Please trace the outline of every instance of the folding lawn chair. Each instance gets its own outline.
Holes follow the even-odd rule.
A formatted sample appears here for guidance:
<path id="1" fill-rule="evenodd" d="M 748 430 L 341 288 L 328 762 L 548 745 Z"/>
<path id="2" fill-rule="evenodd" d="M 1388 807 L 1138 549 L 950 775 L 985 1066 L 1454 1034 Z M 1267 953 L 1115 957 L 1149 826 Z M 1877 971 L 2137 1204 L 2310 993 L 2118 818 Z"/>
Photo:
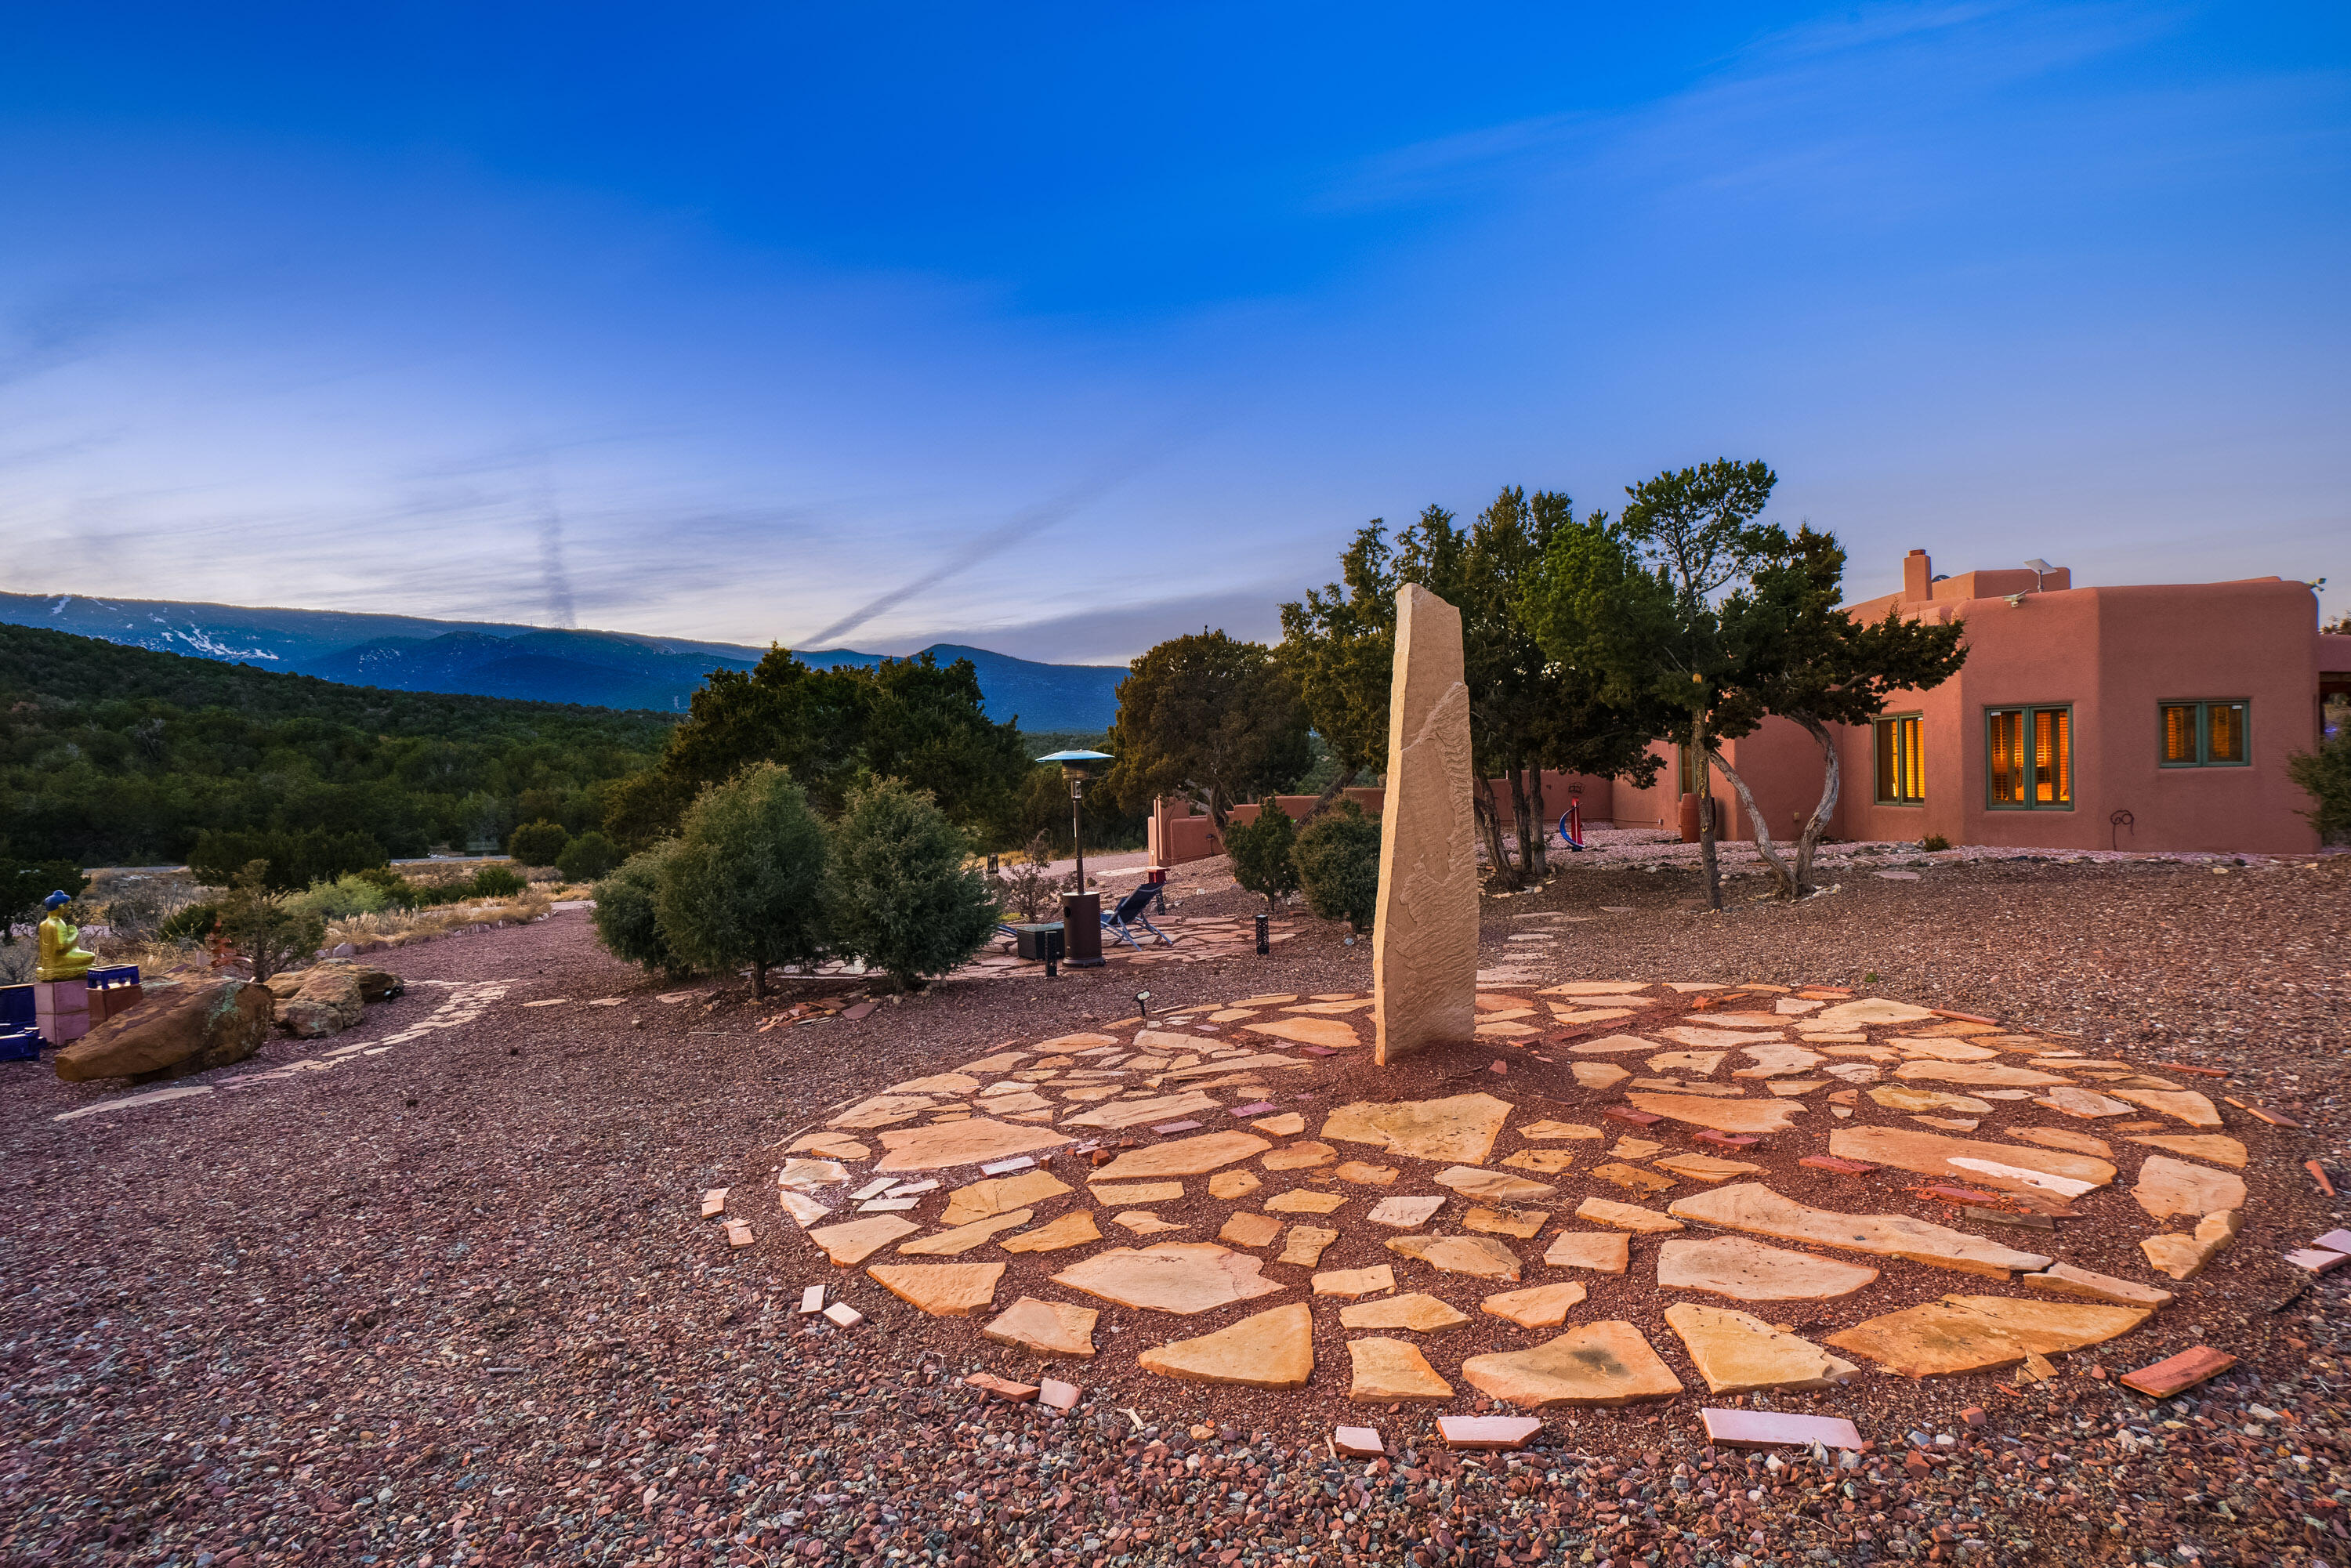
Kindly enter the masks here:
<path id="1" fill-rule="evenodd" d="M 1100 915 L 1102 930 L 1114 932 L 1120 941 L 1140 951 L 1140 945 L 1133 938 L 1129 925 L 1139 925 L 1167 946 L 1176 946 L 1174 940 L 1157 930 L 1144 913 L 1150 903 L 1162 890 L 1159 885 L 1145 881 L 1125 894 L 1113 909 Z"/>

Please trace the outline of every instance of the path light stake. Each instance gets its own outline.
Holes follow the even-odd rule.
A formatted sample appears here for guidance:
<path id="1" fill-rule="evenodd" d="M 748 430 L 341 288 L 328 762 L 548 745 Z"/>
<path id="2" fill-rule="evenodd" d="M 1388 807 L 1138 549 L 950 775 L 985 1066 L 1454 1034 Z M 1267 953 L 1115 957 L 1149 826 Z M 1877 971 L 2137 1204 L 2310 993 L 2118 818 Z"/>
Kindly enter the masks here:
<path id="1" fill-rule="evenodd" d="M 1146 989 L 1135 993 L 1134 999 L 1138 1007 L 1140 1016 L 1144 1021 L 1147 1022 L 1149 1019 L 1149 1002 L 1153 993 Z"/>
<path id="2" fill-rule="evenodd" d="M 1270 915 L 1260 912 L 1255 917 L 1255 932 L 1256 952 L 1259 956 L 1270 956 Z"/>

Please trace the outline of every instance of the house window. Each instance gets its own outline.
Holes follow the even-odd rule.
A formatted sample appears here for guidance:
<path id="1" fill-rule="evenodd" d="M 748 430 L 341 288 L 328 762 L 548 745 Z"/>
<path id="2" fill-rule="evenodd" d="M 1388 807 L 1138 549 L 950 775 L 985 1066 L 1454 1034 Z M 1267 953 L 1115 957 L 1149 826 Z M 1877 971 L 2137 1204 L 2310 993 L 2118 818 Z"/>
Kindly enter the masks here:
<path id="1" fill-rule="evenodd" d="M 2160 705 L 2160 765 L 2167 768 L 2248 766 L 2247 703 L 2241 701 L 2167 702 Z"/>
<path id="2" fill-rule="evenodd" d="M 1875 721 L 1876 798 L 1879 804 L 1918 805 L 1923 803 L 1923 754 L 1919 715 L 1885 716 Z"/>
<path id="3" fill-rule="evenodd" d="M 1987 803 L 1995 810 L 2072 810 L 2073 763 L 2070 706 L 1987 709 Z"/>

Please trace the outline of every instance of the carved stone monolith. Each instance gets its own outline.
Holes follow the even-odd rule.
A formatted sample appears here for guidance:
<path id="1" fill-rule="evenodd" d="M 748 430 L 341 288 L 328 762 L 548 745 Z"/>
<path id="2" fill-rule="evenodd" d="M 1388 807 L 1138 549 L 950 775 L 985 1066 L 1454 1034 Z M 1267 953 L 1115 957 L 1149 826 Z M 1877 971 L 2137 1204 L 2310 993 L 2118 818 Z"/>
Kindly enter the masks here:
<path id="1" fill-rule="evenodd" d="M 1399 587 L 1374 954 L 1375 1055 L 1382 1065 L 1433 1045 L 1473 1040 L 1479 894 L 1474 834 L 1468 693 L 1465 683 L 1462 625 L 1459 610 L 1416 584 Z"/>

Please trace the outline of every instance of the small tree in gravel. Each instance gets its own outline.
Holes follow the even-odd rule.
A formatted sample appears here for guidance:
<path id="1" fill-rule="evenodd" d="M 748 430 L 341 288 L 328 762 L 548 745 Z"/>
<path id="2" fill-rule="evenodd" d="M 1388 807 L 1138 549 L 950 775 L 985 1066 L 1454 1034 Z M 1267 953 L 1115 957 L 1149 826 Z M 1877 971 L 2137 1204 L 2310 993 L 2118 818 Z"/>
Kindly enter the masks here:
<path id="1" fill-rule="evenodd" d="M 516 828 L 508 839 L 508 852 L 518 864 L 526 866 L 553 866 L 569 840 L 569 832 L 559 824 L 542 819 Z"/>
<path id="2" fill-rule="evenodd" d="M 1056 876 L 1051 870 L 1052 850 L 1049 835 L 1040 831 L 1028 843 L 1025 861 L 1009 866 L 995 881 L 998 904 L 1024 922 L 1035 923 L 1044 919 L 1057 893 L 1072 883 L 1074 872 Z"/>
<path id="3" fill-rule="evenodd" d="M 674 977 L 687 973 L 691 967 L 663 936 L 658 922 L 657 903 L 662 878 L 678 841 L 666 839 L 621 863 L 595 884 L 593 921 L 601 943 L 618 958 Z"/>
<path id="4" fill-rule="evenodd" d="M 256 982 L 291 967 L 308 967 L 324 935 L 325 920 L 318 914 L 298 907 L 288 896 L 269 891 L 270 863 L 257 859 L 247 863 L 235 877 L 230 893 L 221 903 L 216 926 L 220 937 L 252 964 Z"/>
<path id="5" fill-rule="evenodd" d="M 992 936 L 1000 912 L 983 872 L 970 865 L 970 845 L 924 792 L 885 778 L 852 790 L 835 835 L 832 906 L 836 939 L 841 948 L 887 973 L 901 988 L 914 989 L 966 963 Z"/>
<path id="6" fill-rule="evenodd" d="M 569 840 L 552 862 L 561 876 L 569 883 L 592 883 L 609 874 L 622 859 L 617 845 L 601 831 L 591 830 Z"/>
<path id="7" fill-rule="evenodd" d="M 1292 854 L 1308 907 L 1320 917 L 1352 921 L 1358 931 L 1369 931 L 1376 915 L 1381 825 L 1352 800 L 1343 800 L 1299 832 Z"/>
<path id="8" fill-rule="evenodd" d="M 1293 852 L 1299 837 L 1294 821 L 1274 802 L 1267 802 L 1254 821 L 1228 826 L 1224 839 L 1235 880 L 1243 888 L 1265 898 L 1270 912 L 1278 900 L 1299 889 L 1300 877 Z"/>
<path id="9" fill-rule="evenodd" d="M 2288 759 L 2288 778 L 2313 799 L 2314 810 L 2303 813 L 2325 844 L 2351 843 L 2351 729 L 2328 738 L 2312 751 L 2294 754 Z"/>
<path id="10" fill-rule="evenodd" d="M 745 768 L 727 782 L 706 789 L 688 810 L 657 894 L 657 918 L 663 936 L 681 956 L 701 967 L 723 971 L 750 967 L 755 998 L 765 998 L 765 971 L 776 964 L 808 964 L 824 956 L 828 946 L 825 891 L 831 852 L 824 826 L 810 809 L 804 790 L 777 764 L 759 762 Z"/>

